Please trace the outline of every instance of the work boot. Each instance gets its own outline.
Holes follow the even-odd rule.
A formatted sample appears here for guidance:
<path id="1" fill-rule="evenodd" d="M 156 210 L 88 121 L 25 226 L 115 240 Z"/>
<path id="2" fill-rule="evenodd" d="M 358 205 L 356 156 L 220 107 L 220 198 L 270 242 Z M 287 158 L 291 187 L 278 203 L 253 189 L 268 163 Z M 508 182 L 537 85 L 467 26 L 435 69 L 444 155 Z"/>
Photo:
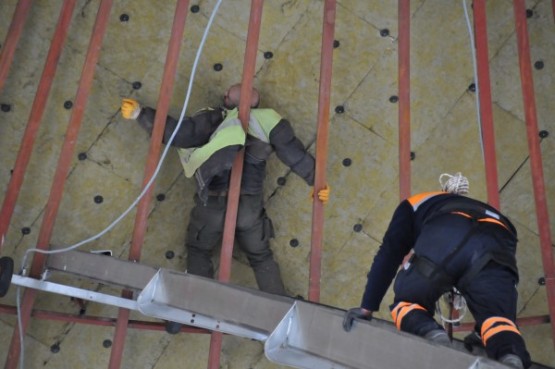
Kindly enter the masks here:
<path id="1" fill-rule="evenodd" d="M 524 369 L 524 366 L 522 361 L 517 355 L 511 354 L 506 354 L 499 359 L 499 363 L 500 362 L 512 368 L 520 369 Z"/>
<path id="2" fill-rule="evenodd" d="M 473 331 L 473 332 L 467 335 L 463 340 L 464 346 L 469 352 L 473 352 L 474 347 L 482 347 L 483 349 L 483 344 L 480 335 L 475 331 Z"/>
<path id="3" fill-rule="evenodd" d="M 444 345 L 449 346 L 451 345 L 451 341 L 446 331 L 442 329 L 435 329 L 430 331 L 424 335 L 424 338 L 432 342 Z"/>
<path id="4" fill-rule="evenodd" d="M 182 327 L 182 324 L 177 322 L 170 321 L 166 321 L 165 328 L 166 332 L 173 335 L 179 333 Z"/>

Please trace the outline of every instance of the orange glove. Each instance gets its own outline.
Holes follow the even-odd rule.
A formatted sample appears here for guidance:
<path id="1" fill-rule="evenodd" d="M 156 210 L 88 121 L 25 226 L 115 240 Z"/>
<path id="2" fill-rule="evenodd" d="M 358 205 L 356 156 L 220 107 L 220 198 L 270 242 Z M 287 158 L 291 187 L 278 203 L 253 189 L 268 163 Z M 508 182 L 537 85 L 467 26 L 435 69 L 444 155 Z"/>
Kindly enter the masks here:
<path id="1" fill-rule="evenodd" d="M 327 184 L 324 188 L 319 191 L 318 192 L 318 198 L 324 205 L 328 203 L 330 192 L 330 188 Z M 314 194 L 314 188 L 311 189 L 310 197 L 313 198 Z"/>
<path id="2" fill-rule="evenodd" d="M 135 119 L 139 116 L 141 109 L 141 107 L 137 100 L 126 98 L 122 100 L 121 109 L 121 111 L 123 118 L 128 119 Z"/>

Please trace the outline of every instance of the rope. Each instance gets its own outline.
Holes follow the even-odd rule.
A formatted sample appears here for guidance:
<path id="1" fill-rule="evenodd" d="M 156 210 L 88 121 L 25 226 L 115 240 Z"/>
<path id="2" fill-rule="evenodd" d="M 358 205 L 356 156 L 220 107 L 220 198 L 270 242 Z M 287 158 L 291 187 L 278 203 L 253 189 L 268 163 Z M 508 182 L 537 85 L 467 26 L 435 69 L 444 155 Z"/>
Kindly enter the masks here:
<path id="1" fill-rule="evenodd" d="M 469 182 L 467 178 L 460 173 L 462 172 L 458 172 L 453 175 L 446 173 L 441 174 L 439 178 L 439 182 L 441 186 L 442 191 L 448 192 L 454 194 L 465 195 L 469 193 Z M 448 178 L 445 181 L 444 178 Z"/>
<path id="2" fill-rule="evenodd" d="M 478 74 L 478 70 L 476 54 L 476 50 L 473 31 L 469 16 L 467 7 L 466 0 L 462 0 L 462 4 L 464 11 L 465 19 L 469 36 L 470 46 L 472 56 L 473 68 L 473 73 L 475 84 L 475 91 L 476 119 L 477 119 L 479 135 L 482 157 L 484 160 L 484 149 L 482 127 L 482 122 L 480 112 L 480 94 Z"/>
<path id="3" fill-rule="evenodd" d="M 444 316 L 441 310 L 441 305 L 438 299 L 436 303 L 436 308 L 438 315 L 439 313 L 440 318 L 443 323 L 453 324 L 458 324 L 463 319 L 467 312 L 467 306 L 466 301 L 457 289 L 453 287 L 453 290 L 444 294 L 442 298 L 448 302 L 446 303 L 452 303 L 453 309 L 459 312 L 459 317 L 455 319 L 450 319 Z"/>

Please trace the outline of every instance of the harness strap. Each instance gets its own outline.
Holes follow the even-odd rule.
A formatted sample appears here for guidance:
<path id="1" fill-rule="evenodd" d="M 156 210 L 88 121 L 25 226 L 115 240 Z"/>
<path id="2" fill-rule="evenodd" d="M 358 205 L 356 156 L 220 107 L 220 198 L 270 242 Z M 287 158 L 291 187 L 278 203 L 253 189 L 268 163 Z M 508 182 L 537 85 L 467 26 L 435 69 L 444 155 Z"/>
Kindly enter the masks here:
<path id="1" fill-rule="evenodd" d="M 437 264 L 431 260 L 423 256 L 418 256 L 414 253 L 409 261 L 409 262 L 414 265 L 417 271 L 431 282 L 439 289 L 444 291 L 448 291 L 454 283 L 453 278 L 447 274 L 444 270 L 439 268 Z"/>
<path id="2" fill-rule="evenodd" d="M 514 273 L 517 284 L 519 280 L 518 275 L 518 270 L 515 264 L 514 258 L 504 252 L 498 252 L 492 251 L 486 253 L 473 263 L 472 265 L 464 274 L 459 280 L 458 284 L 459 288 L 465 288 L 478 274 L 481 270 L 485 268 L 488 263 L 493 262 L 500 265 L 504 266 L 511 270 Z"/>
<path id="3" fill-rule="evenodd" d="M 509 219 L 495 209 L 485 204 L 482 205 L 469 203 L 461 199 L 454 199 L 436 209 L 430 216 L 428 216 L 424 223 L 428 222 L 440 215 L 452 213 L 464 216 L 482 222 L 494 223 L 500 225 L 508 231 L 512 236 L 516 238 L 516 230 Z"/>
<path id="4" fill-rule="evenodd" d="M 473 234 L 477 231 L 479 223 L 475 222 L 471 228 L 453 250 L 444 258 L 440 264 L 438 264 L 434 271 L 431 273 L 430 278 L 432 281 L 435 277 L 441 280 L 442 275 L 448 276 L 452 285 L 452 277 L 447 274 L 445 270 L 446 265 L 455 257 L 462 248 L 468 241 Z"/>
<path id="5" fill-rule="evenodd" d="M 472 228 L 466 234 L 456 247 L 444 258 L 440 264 L 436 264 L 427 258 L 414 255 L 413 261 L 421 274 L 438 284 L 443 289 L 448 290 L 454 282 L 453 279 L 445 270 L 446 265 L 453 260 L 453 259 L 467 242 L 470 238 L 478 229 L 480 224 L 493 224 L 500 225 L 512 235 L 513 233 L 509 227 L 503 222 L 497 219 L 490 217 L 482 217 L 474 216 L 464 211 L 454 211 L 444 212 L 440 211 L 433 215 L 424 222 L 426 223 L 440 215 L 445 214 L 453 214 L 462 216 L 473 221 Z M 461 279 L 462 284 L 466 284 L 486 266 L 489 261 L 494 260 L 509 267 L 517 273 L 514 267 L 506 257 L 502 257 L 501 253 L 488 253 L 474 264 L 468 272 Z M 496 236 L 494 232 L 492 236 Z"/>

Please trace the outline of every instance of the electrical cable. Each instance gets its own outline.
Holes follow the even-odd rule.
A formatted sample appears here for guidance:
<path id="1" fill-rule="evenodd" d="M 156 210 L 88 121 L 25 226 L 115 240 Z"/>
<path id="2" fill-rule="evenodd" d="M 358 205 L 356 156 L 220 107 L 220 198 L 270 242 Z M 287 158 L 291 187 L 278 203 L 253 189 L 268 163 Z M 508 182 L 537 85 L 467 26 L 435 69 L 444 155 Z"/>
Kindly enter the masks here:
<path id="1" fill-rule="evenodd" d="M 462 4 L 464 11 L 465 19 L 469 36 L 473 65 L 473 72 L 475 84 L 475 89 L 476 111 L 479 133 L 480 144 L 482 156 L 482 159 L 485 160 L 483 143 L 482 124 L 480 113 L 480 98 L 479 100 L 480 92 L 477 68 L 475 47 L 474 36 L 467 8 L 466 0 L 462 0 Z M 467 307 L 465 299 L 457 290 L 450 292 L 446 294 L 452 294 L 453 298 L 453 308 L 457 310 L 462 310 L 462 312 L 457 319 L 450 319 L 443 316 L 439 301 L 436 302 L 436 308 L 442 322 L 452 324 L 459 323 L 464 317 L 467 311 Z M 468 181 L 466 181 L 466 191 L 468 191 Z M 440 175 L 440 182 L 443 186 Z"/>
<path id="2" fill-rule="evenodd" d="M 462 0 L 465 17 L 467 28 L 469 35 L 473 65 L 473 72 L 475 84 L 475 89 L 476 111 L 479 133 L 480 144 L 482 156 L 482 159 L 485 160 L 484 148 L 483 142 L 482 123 L 480 113 L 480 98 L 479 100 L 480 93 L 478 75 L 477 68 L 475 47 L 474 36 L 467 8 L 466 0 Z"/>
<path id="3" fill-rule="evenodd" d="M 67 252 L 78 248 L 101 237 L 115 227 L 139 202 L 151 186 L 158 174 L 170 148 L 170 145 L 166 145 L 159 162 L 154 172 L 142 191 L 129 207 L 124 212 L 102 231 L 95 235 L 89 238 L 67 247 L 53 250 L 44 250 L 35 248 L 27 249 L 23 257 L 22 268 L 23 269 L 29 253 L 33 252 L 45 254 L 53 254 Z M 219 0 L 214 9 L 206 28 L 197 53 L 192 69 L 188 88 L 184 104 L 179 119 L 179 121 L 168 142 L 172 142 L 180 128 L 187 108 L 199 58 L 207 36 L 210 27 L 217 10 L 222 0 Z"/>
<path id="4" fill-rule="evenodd" d="M 66 252 L 76 249 L 86 244 L 98 239 L 111 230 L 133 209 L 144 196 L 151 186 L 156 178 L 171 146 L 167 144 L 161 156 L 158 164 L 154 172 L 144 187 L 142 191 L 126 210 L 102 231 L 93 236 L 67 247 L 53 250 L 44 250 L 36 248 L 27 249 L 22 259 L 20 274 L 24 274 L 26 262 L 29 254 L 33 252 L 44 254 L 54 254 Z M 210 29 L 214 19 L 221 4 L 222 0 L 218 0 L 213 9 L 207 24 L 198 48 L 191 71 L 191 75 L 188 86 L 184 102 L 178 122 L 168 142 L 172 142 L 177 134 L 183 122 L 188 105 L 199 60 Z M 20 311 L 20 287 L 18 286 L 16 293 L 17 313 L 17 317 L 20 340 L 20 369 L 24 369 L 23 362 L 24 345 L 22 323 Z"/>

